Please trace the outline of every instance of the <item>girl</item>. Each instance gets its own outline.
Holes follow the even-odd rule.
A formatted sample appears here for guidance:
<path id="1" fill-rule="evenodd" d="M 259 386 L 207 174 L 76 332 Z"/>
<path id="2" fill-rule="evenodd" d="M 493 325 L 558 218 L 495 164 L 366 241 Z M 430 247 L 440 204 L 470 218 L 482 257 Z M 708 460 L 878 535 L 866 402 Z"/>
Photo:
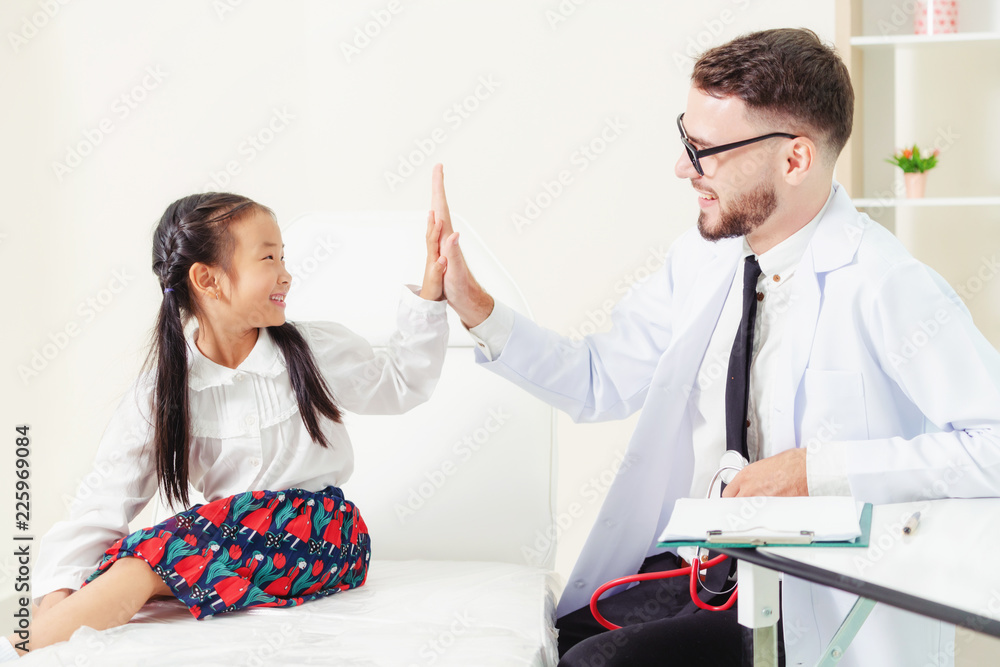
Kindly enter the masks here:
<path id="1" fill-rule="evenodd" d="M 68 520 L 56 523 L 42 540 L 31 586 L 35 600 L 45 595 L 33 616 L 28 640 L 13 634 L 0 641 L 5 660 L 68 638 L 83 624 L 101 630 L 126 623 L 151 597 L 175 596 L 198 618 L 253 606 L 292 606 L 364 584 L 370 556 L 369 535 L 359 511 L 339 490 L 354 469 L 351 445 L 341 420 L 342 408 L 358 413 L 401 413 L 427 400 L 438 380 L 447 343 L 447 323 L 442 285 L 446 262 L 439 254 L 443 220 L 430 211 L 426 232 L 427 260 L 421 289 L 404 288 L 398 315 L 399 330 L 390 340 L 388 354 L 376 355 L 364 339 L 333 322 L 287 322 L 284 309 L 292 278 L 285 268 L 280 230 L 271 209 L 232 193 L 203 193 L 182 198 L 168 207 L 154 232 L 152 266 L 164 293 L 147 362 L 117 409 L 99 447 L 94 469 L 78 492 Z M 169 505 L 188 507 L 189 482 L 206 500 L 149 528 L 128 533 L 128 524 L 160 487 Z M 198 326 L 185 336 L 185 324 L 194 316 Z"/>

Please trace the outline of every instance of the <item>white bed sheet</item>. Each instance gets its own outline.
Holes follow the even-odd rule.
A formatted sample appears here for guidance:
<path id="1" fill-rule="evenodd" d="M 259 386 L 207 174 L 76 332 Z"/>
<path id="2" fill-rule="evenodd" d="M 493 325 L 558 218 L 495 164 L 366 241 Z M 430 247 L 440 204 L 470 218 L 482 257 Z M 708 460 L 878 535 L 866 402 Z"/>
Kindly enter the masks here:
<path id="1" fill-rule="evenodd" d="M 554 666 L 556 662 L 555 604 L 559 583 L 552 571 L 506 563 L 462 561 L 372 561 L 365 586 L 291 608 L 259 608 L 226 613 L 197 622 L 178 600 L 151 600 L 129 624 L 100 632 L 82 626 L 69 640 L 25 655 L 19 663 L 27 667 L 46 665 L 151 665 L 186 664 L 202 666 L 263 665 L 332 665 L 365 667 L 456 666 Z"/>

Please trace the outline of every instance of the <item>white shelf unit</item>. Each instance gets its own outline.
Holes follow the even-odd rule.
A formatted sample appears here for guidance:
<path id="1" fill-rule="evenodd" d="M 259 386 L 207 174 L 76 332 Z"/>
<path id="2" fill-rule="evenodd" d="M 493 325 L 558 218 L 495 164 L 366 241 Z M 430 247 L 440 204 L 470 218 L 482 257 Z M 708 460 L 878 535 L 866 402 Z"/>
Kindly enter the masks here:
<path id="1" fill-rule="evenodd" d="M 1000 253 L 1000 170 L 995 166 L 1000 152 L 1000 0 L 960 0 L 957 34 L 913 35 L 913 17 L 904 13 L 916 3 L 901 3 L 897 0 L 837 0 L 837 47 L 850 70 L 857 102 L 851 141 L 838 163 L 837 176 L 858 207 L 896 234 L 913 255 L 937 271 L 962 294 L 972 295 L 965 301 L 979 327 L 993 344 L 1000 348 L 1000 275 L 974 291 L 960 288 L 969 284 L 980 285 L 976 272 Z M 885 161 L 899 150 L 917 143 L 923 152 L 938 148 L 941 152 L 938 165 L 928 173 L 925 199 L 906 199 L 902 171 Z"/>
<path id="2" fill-rule="evenodd" d="M 953 206 L 1000 206 L 1000 196 L 992 197 L 941 197 L 910 199 L 894 199 L 859 198 L 852 201 L 858 208 L 889 207 L 924 207 Z"/>
<path id="3" fill-rule="evenodd" d="M 992 155 L 1000 154 L 1000 64 L 1000 3 L 996 0 L 963 0 L 959 5 L 959 32 L 930 35 L 913 35 L 914 2 L 901 3 L 896 0 L 837 0 L 838 46 L 851 72 L 857 100 L 853 137 L 837 169 L 847 175 L 842 181 L 855 199 L 878 200 L 882 207 L 994 206 L 1000 193 L 1000 170 L 994 169 Z M 942 153 L 939 166 L 928 174 L 928 194 L 935 204 L 885 203 L 903 198 L 902 172 L 884 161 L 901 147 L 915 144 L 927 150 L 937 147 Z M 887 218 L 887 224 L 892 228 L 895 219 Z"/>
<path id="4" fill-rule="evenodd" d="M 850 37 L 850 45 L 858 47 L 888 47 L 900 45 L 912 45 L 957 42 L 970 42 L 1000 40 L 1000 32 L 971 32 L 967 33 L 948 33 L 933 35 L 867 35 Z"/>

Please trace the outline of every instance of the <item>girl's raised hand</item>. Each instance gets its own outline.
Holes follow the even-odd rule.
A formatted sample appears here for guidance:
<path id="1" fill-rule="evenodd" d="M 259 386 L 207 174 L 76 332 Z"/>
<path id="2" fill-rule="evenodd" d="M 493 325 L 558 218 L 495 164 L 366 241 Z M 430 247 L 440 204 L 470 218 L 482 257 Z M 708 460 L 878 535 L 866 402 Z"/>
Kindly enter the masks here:
<path id="1" fill-rule="evenodd" d="M 428 214 L 428 220 L 426 236 L 426 246 L 427 256 L 423 281 L 420 296 L 425 299 L 439 301 L 444 299 L 443 281 L 447 263 L 446 257 L 440 255 L 440 247 L 442 231 L 444 224 L 441 218 L 435 215 L 435 211 L 431 210 Z"/>
<path id="2" fill-rule="evenodd" d="M 451 222 L 449 209 L 444 188 L 443 165 L 439 163 L 434 165 L 432 173 L 432 208 L 437 218 L 442 224 L 443 239 L 447 239 L 454 231 Z"/>

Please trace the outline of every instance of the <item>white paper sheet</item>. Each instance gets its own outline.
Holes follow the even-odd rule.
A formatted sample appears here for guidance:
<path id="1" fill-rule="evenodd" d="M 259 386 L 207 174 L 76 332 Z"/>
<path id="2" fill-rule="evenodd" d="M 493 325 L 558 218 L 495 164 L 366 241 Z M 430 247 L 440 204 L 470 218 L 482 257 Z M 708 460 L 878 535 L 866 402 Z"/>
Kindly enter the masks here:
<path id="1" fill-rule="evenodd" d="M 778 539 L 799 536 L 802 531 L 812 531 L 814 541 L 840 541 L 853 539 L 861 535 L 859 519 L 864 504 L 846 496 L 786 497 L 753 496 L 749 497 L 700 499 L 684 498 L 677 500 L 668 523 L 659 538 L 659 542 L 692 541 L 705 540 L 708 531 L 720 530 L 723 536 L 730 535 L 736 538 Z"/>

